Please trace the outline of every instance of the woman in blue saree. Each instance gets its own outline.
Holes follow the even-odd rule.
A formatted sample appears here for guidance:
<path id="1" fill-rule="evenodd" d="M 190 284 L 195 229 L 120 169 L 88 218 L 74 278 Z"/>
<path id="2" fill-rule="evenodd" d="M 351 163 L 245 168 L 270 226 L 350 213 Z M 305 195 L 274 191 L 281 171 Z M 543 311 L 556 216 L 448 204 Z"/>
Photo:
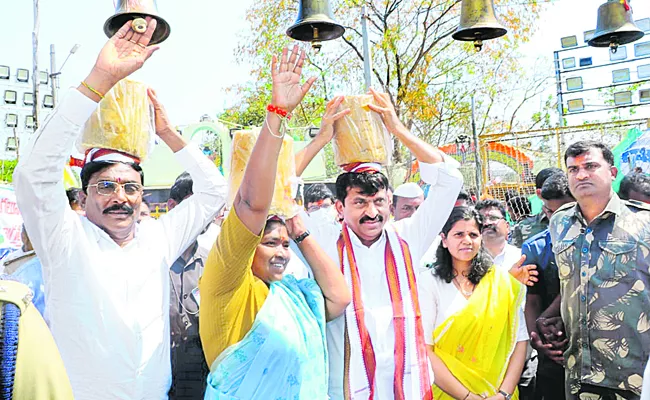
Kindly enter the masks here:
<path id="1" fill-rule="evenodd" d="M 298 216 L 285 221 L 268 216 L 273 194 L 279 154 L 283 140 L 285 117 L 298 105 L 313 83 L 313 78 L 300 86 L 300 77 L 305 55 L 295 47 L 289 56 L 287 49 L 283 51 L 279 66 L 274 56 L 272 70 L 273 84 L 271 105 L 247 166 L 243 181 L 215 245 L 209 255 L 199 287 L 201 296 L 200 333 L 207 362 L 211 367 L 205 398 L 225 400 L 243 399 L 327 399 L 327 353 L 325 337 L 325 321 L 341 315 L 352 297 L 336 263 L 326 255 L 304 227 Z M 310 265 L 315 279 L 298 280 L 283 274 L 289 260 L 289 240 L 294 240 Z"/>

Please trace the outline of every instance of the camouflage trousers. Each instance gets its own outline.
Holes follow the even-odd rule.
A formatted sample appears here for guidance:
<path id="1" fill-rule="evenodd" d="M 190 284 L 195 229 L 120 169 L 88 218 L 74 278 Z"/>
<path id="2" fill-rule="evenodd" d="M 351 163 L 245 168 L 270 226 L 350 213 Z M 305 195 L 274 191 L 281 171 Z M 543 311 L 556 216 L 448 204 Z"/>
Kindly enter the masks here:
<path id="1" fill-rule="evenodd" d="M 640 396 L 630 391 L 610 388 L 606 388 L 590 385 L 581 385 L 579 392 L 576 394 L 566 394 L 566 400 L 640 400 Z"/>

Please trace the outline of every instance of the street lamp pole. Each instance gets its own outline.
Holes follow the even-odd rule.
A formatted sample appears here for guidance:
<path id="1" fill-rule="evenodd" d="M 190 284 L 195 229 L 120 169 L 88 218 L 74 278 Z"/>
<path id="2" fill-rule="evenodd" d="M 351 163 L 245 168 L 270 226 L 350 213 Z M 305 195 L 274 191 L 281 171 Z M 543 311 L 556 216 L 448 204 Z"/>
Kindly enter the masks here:
<path id="1" fill-rule="evenodd" d="M 55 106 L 58 102 L 57 83 L 56 85 L 57 76 L 55 73 L 56 69 L 55 48 L 55 44 L 50 44 L 50 76 L 51 92 L 53 105 Z"/>
<path id="2" fill-rule="evenodd" d="M 34 97 L 33 107 L 34 127 L 36 130 L 39 125 L 39 85 L 40 83 L 38 65 L 38 38 L 40 26 L 39 15 L 39 0 L 34 0 L 34 23 L 32 35 L 33 53 L 33 68 L 32 77 Z"/>
<path id="3" fill-rule="evenodd" d="M 365 88 L 366 92 L 369 90 L 372 84 L 371 75 L 371 59 L 369 41 L 367 25 L 367 19 L 369 18 L 366 7 L 364 4 L 362 7 L 362 16 L 361 20 L 362 26 L 363 50 L 364 64 L 364 76 Z"/>
<path id="4" fill-rule="evenodd" d="M 57 71 L 56 67 L 55 54 L 55 48 L 54 44 L 51 44 L 50 49 L 50 67 L 51 71 L 49 76 L 50 76 L 51 87 L 52 91 L 53 104 L 55 107 L 58 102 L 58 87 L 59 89 L 58 79 L 64 67 L 71 55 L 76 53 L 80 46 L 79 44 L 75 44 L 71 49 L 68 55 L 64 61 L 60 69 Z"/>

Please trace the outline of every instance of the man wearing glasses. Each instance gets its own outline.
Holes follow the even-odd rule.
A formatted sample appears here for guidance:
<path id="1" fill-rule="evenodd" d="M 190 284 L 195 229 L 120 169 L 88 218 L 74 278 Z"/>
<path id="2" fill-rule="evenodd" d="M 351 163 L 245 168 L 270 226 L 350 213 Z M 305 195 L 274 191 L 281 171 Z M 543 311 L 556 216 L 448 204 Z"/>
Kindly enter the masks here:
<path id="1" fill-rule="evenodd" d="M 480 201 L 475 205 L 476 210 L 480 213 L 483 218 L 483 227 L 482 234 L 484 246 L 493 259 L 495 265 L 508 269 L 518 262 L 521 257 L 521 250 L 507 243 L 507 239 L 509 231 L 509 227 L 508 223 L 505 219 L 506 211 L 504 203 L 497 200 L 490 199 Z"/>
<path id="2" fill-rule="evenodd" d="M 157 23 L 148 17 L 148 28 L 144 34 L 134 33 L 129 22 L 109 40 L 102 50 L 91 73 L 77 90 L 72 90 L 34 135 L 30 148 L 22 154 L 14 176 L 18 204 L 36 251 L 42 262 L 46 296 L 46 315 L 77 399 L 166 399 L 171 381 L 169 304 L 170 300 L 169 267 L 196 238 L 224 204 L 226 183 L 213 164 L 196 148 L 190 145 L 174 130 L 153 91 L 149 93 L 156 115 L 156 133 L 176 155 L 176 159 L 193 178 L 193 196 L 160 219 L 136 223 L 143 193 L 144 175 L 136 160 L 128 155 L 103 149 L 94 149 L 88 152 L 82 172 L 82 201 L 87 217 L 80 216 L 69 208 L 63 185 L 63 169 L 82 126 L 97 107 L 97 102 L 118 82 L 140 68 L 158 47 L 148 45 Z"/>

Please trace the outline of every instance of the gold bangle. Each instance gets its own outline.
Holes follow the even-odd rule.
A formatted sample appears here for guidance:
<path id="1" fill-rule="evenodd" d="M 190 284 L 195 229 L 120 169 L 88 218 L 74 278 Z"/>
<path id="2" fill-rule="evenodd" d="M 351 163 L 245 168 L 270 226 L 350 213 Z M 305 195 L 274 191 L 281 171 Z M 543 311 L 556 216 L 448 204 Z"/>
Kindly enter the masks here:
<path id="1" fill-rule="evenodd" d="M 84 81 L 82 81 L 81 84 L 89 90 L 95 94 L 100 97 L 101 100 L 103 100 L 105 96 L 95 89 L 90 86 Z"/>

